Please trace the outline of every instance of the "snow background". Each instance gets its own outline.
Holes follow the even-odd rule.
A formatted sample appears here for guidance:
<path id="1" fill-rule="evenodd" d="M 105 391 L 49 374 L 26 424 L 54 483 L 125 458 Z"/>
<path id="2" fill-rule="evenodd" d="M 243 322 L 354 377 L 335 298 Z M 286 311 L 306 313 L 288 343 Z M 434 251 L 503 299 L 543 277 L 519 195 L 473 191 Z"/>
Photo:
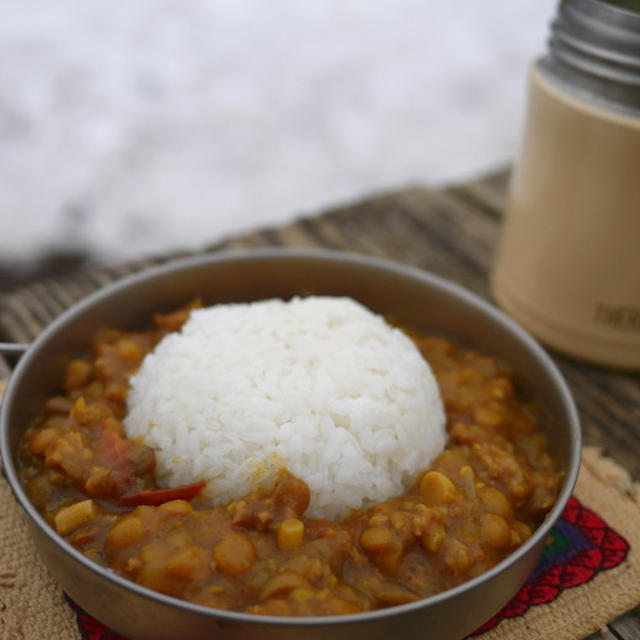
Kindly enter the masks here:
<path id="1" fill-rule="evenodd" d="M 196 249 L 231 234 L 284 221 L 378 192 L 417 182 L 437 185 L 463 180 L 511 162 L 519 145 L 528 64 L 543 51 L 556 0 L 475 1 L 397 0 L 135 0 L 107 2 L 79 0 L 3 0 L 0 35 L 0 260 L 27 261 L 51 251 L 85 250 L 100 260 L 113 261 L 176 249 Z"/>

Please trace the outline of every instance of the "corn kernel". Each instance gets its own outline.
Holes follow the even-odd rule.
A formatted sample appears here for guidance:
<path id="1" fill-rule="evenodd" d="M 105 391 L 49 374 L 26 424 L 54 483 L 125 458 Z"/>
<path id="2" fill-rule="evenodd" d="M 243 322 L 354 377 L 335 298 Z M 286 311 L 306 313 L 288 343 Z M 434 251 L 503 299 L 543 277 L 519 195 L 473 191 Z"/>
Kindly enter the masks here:
<path id="1" fill-rule="evenodd" d="M 61 535 L 65 535 L 94 519 L 96 515 L 95 506 L 93 500 L 87 499 L 63 508 L 54 516 L 54 521 L 57 532 Z"/>
<path id="2" fill-rule="evenodd" d="M 277 533 L 277 542 L 280 549 L 284 551 L 293 551 L 302 545 L 304 533 L 304 523 L 300 520 L 296 518 L 292 518 L 283 521 L 280 526 Z"/>

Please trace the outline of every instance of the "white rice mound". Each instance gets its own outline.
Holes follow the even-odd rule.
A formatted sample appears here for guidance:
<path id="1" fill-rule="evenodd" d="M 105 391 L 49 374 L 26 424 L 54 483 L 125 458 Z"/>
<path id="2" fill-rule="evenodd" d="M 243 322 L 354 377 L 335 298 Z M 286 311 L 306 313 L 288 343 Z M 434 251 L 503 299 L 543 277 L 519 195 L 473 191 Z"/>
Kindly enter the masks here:
<path id="1" fill-rule="evenodd" d="M 145 359 L 131 383 L 125 427 L 129 438 L 140 438 L 156 452 L 158 483 L 167 487 L 203 480 L 208 482 L 204 492 L 216 505 L 238 499 L 285 467 L 308 484 L 312 495 L 307 515 L 332 519 L 345 517 L 351 509 L 364 507 L 402 493 L 443 449 L 446 439 L 443 403 L 433 374 L 413 342 L 402 332 L 388 325 L 385 320 L 349 298 L 309 297 L 284 301 L 275 299 L 247 304 L 224 304 L 193 311 L 180 332 L 167 335 Z"/>

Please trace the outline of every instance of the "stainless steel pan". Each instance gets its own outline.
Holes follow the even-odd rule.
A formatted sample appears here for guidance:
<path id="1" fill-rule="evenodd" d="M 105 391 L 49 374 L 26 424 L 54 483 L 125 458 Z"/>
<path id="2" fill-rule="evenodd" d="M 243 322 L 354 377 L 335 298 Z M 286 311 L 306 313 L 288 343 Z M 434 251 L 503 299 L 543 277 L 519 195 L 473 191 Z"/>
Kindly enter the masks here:
<path id="1" fill-rule="evenodd" d="M 498 611 L 519 589 L 535 565 L 548 532 L 561 513 L 571 493 L 579 468 L 581 437 L 577 412 L 566 383 L 545 351 L 520 328 L 492 306 L 454 284 L 425 272 L 380 260 L 336 252 L 274 249 L 235 253 L 222 253 L 178 261 L 126 278 L 84 299 L 51 324 L 27 350 L 13 373 L 3 401 L 0 426 L 0 441 L 6 476 L 27 515 L 39 553 L 56 581 L 85 610 L 130 640 L 200 639 L 205 638 L 348 640 L 355 638 L 452 639 L 465 636 Z M 503 358 L 514 370 L 522 393 L 534 395 L 542 402 L 552 450 L 567 473 L 557 501 L 544 523 L 520 549 L 488 572 L 449 591 L 415 603 L 355 615 L 306 618 L 275 618 L 220 611 L 191 604 L 147 590 L 95 565 L 54 533 L 31 505 L 19 480 L 17 452 L 22 433 L 41 410 L 43 400 L 55 391 L 67 361 L 85 348 L 98 327 L 139 328 L 145 326 L 153 312 L 173 309 L 198 296 L 207 304 L 307 294 L 348 295 L 401 323 L 436 332 Z"/>

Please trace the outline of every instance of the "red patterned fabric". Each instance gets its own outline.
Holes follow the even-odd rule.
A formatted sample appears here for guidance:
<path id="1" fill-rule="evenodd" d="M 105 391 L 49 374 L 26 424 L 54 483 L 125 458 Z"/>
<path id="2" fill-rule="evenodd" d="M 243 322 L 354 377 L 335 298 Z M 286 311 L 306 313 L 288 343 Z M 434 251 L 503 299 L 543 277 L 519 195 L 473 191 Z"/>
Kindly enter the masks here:
<path id="1" fill-rule="evenodd" d="M 556 599 L 563 590 L 581 585 L 591 580 L 600 572 L 620 565 L 628 554 L 629 546 L 626 540 L 602 520 L 596 513 L 582 505 L 576 498 L 571 497 L 560 519 L 553 528 L 536 568 L 525 584 L 511 601 L 495 616 L 489 620 L 471 636 L 477 636 L 493 628 L 505 619 L 524 615 L 533 606 L 543 605 Z M 125 640 L 90 616 L 74 603 L 70 602 L 76 612 L 79 630 L 84 640 Z"/>
<path id="2" fill-rule="evenodd" d="M 559 521 L 553 529 L 540 559 L 533 573 L 517 594 L 499 613 L 484 624 L 474 635 L 478 635 L 489 630 L 505 619 L 523 615 L 531 607 L 551 602 L 557 598 L 563 590 L 581 585 L 589 581 L 601 571 L 615 567 L 623 562 L 629 550 L 629 545 L 623 537 L 605 523 L 596 513 L 584 507 L 575 497 L 571 497 Z"/>

